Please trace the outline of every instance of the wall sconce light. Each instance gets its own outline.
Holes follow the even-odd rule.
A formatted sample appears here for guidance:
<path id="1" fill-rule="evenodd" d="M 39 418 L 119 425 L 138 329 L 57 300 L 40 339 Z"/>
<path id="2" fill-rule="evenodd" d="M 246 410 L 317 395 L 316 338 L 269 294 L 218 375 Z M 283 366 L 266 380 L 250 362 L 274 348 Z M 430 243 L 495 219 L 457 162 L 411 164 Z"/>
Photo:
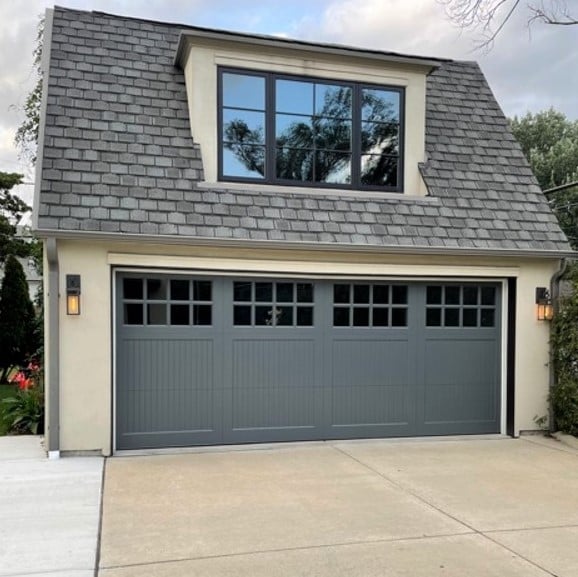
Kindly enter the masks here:
<path id="1" fill-rule="evenodd" d="M 81 283 L 80 275 L 66 275 L 66 309 L 67 315 L 73 315 L 75 316 L 80 315 L 80 305 Z"/>
<path id="2" fill-rule="evenodd" d="M 553 306 L 551 297 L 550 292 L 547 288 L 543 287 L 536 287 L 536 304 L 537 320 L 543 321 L 544 320 L 552 320 L 553 316 Z"/>

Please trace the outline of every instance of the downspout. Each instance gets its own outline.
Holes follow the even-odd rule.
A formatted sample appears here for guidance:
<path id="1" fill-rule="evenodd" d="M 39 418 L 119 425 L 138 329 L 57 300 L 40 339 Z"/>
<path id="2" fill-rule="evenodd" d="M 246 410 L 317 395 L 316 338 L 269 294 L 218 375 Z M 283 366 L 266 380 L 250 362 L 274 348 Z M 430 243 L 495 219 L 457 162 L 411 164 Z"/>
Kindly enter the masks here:
<path id="1" fill-rule="evenodd" d="M 568 259 L 563 258 L 560 263 L 560 268 L 554 274 L 551 279 L 550 286 L 550 291 L 555 317 L 558 312 L 559 308 L 560 282 L 568 267 Z M 555 370 L 552 352 L 550 344 L 549 380 L 549 388 L 550 394 L 555 384 Z M 549 432 L 552 433 L 556 430 L 554 413 L 551 402 L 549 402 Z"/>
<path id="2" fill-rule="evenodd" d="M 48 268 L 47 298 L 48 310 L 48 317 L 45 327 L 45 333 L 48 344 L 48 370 L 46 376 L 48 385 L 47 392 L 48 396 L 47 400 L 48 410 L 46 425 L 46 436 L 48 455 L 48 459 L 57 459 L 60 455 L 60 399 L 59 366 L 60 357 L 59 318 L 59 266 L 56 239 L 49 238 L 44 241 Z"/>

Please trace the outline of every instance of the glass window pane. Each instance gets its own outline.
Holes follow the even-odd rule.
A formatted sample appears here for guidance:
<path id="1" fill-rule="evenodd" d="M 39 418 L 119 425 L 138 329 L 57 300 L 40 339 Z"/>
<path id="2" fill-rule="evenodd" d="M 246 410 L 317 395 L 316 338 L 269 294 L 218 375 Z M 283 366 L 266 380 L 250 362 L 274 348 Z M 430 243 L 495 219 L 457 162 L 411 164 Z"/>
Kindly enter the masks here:
<path id="1" fill-rule="evenodd" d="M 278 307 L 276 313 L 276 326 L 293 326 L 293 307 Z"/>
<path id="2" fill-rule="evenodd" d="M 347 184 L 351 182 L 351 154 L 332 151 L 317 151 L 315 155 L 315 182 L 324 182 L 338 184 Z"/>
<path id="3" fill-rule="evenodd" d="M 242 326 L 251 325 L 251 306 L 243 306 L 235 305 L 234 308 L 234 325 L 238 326 Z"/>
<path id="4" fill-rule="evenodd" d="M 313 307 L 301 307 L 301 306 L 297 308 L 297 326 L 313 326 Z"/>
<path id="5" fill-rule="evenodd" d="M 481 287 L 481 305 L 495 305 L 495 287 Z"/>
<path id="6" fill-rule="evenodd" d="M 334 303 L 350 303 L 350 284 L 334 284 Z"/>
<path id="7" fill-rule="evenodd" d="M 313 302 L 313 284 L 309 283 L 297 283 L 297 302 Z"/>
<path id="8" fill-rule="evenodd" d="M 270 282 L 256 282 L 255 285 L 255 300 L 258 302 L 273 302 L 273 284 Z"/>
<path id="9" fill-rule="evenodd" d="M 167 284 L 165 279 L 147 279 L 147 296 L 149 300 L 163 300 L 167 298 Z"/>
<path id="10" fill-rule="evenodd" d="M 369 326 L 369 307 L 355 307 L 353 310 L 353 326 L 358 327 L 364 327 Z"/>
<path id="11" fill-rule="evenodd" d="M 391 327 L 407 327 L 407 308 L 393 308 L 391 311 Z"/>
<path id="12" fill-rule="evenodd" d="M 212 285 L 211 281 L 194 281 L 194 300 L 199 301 L 212 301 Z"/>
<path id="13" fill-rule="evenodd" d="M 428 286 L 427 291 L 426 300 L 427 304 L 441 304 L 442 300 L 442 287 L 438 286 Z"/>
<path id="14" fill-rule="evenodd" d="M 351 118 L 352 110 L 352 89 L 346 86 L 323 84 L 315 84 L 315 115 L 337 118 Z"/>
<path id="15" fill-rule="evenodd" d="M 223 145 L 223 176 L 259 179 L 264 177 L 265 169 L 265 146 L 242 145 L 233 143 Z"/>
<path id="16" fill-rule="evenodd" d="M 373 285 L 373 302 L 377 304 L 387 304 L 389 301 L 389 285 Z"/>
<path id="17" fill-rule="evenodd" d="M 361 155 L 361 183 L 370 186 L 385 186 L 396 187 L 398 183 L 397 175 L 398 161 L 397 157 L 374 155 Z"/>
<path id="18" fill-rule="evenodd" d="M 190 321 L 189 312 L 189 305 L 182 305 L 171 305 L 170 310 L 170 325 L 189 325 Z"/>
<path id="19" fill-rule="evenodd" d="M 293 302 L 294 299 L 293 294 L 293 287 L 294 287 L 293 283 L 276 283 L 276 298 L 277 302 Z"/>
<path id="20" fill-rule="evenodd" d="M 276 152 L 276 176 L 280 179 L 298 181 L 313 181 L 313 176 L 314 154 L 312 150 L 304 149 L 279 148 Z"/>
<path id="21" fill-rule="evenodd" d="M 189 300 L 190 298 L 189 292 L 190 282 L 187 280 L 170 280 L 170 296 L 171 300 Z"/>
<path id="22" fill-rule="evenodd" d="M 195 325 L 211 325 L 212 321 L 212 309 L 211 305 L 193 305 L 193 317 Z"/>
<path id="23" fill-rule="evenodd" d="M 367 121 L 390 122 L 392 121 L 399 122 L 400 98 L 400 93 L 396 91 L 392 91 L 381 89 L 371 89 L 367 88 L 362 90 L 362 120 Z"/>
<path id="24" fill-rule="evenodd" d="M 134 278 L 123 278 L 123 295 L 124 299 L 143 299 L 143 280 Z"/>
<path id="25" fill-rule="evenodd" d="M 478 286 L 463 286 L 463 305 L 474 305 L 478 304 Z"/>
<path id="26" fill-rule="evenodd" d="M 480 325 L 483 327 L 493 327 L 495 320 L 495 313 L 494 309 L 481 309 L 481 321 Z"/>
<path id="27" fill-rule="evenodd" d="M 476 327 L 478 324 L 478 308 L 463 308 L 463 327 Z M 465 293 L 464 296 L 465 298 Z"/>
<path id="28" fill-rule="evenodd" d="M 445 304 L 454 305 L 460 305 L 460 287 L 454 286 L 445 286 Z"/>
<path id="29" fill-rule="evenodd" d="M 274 322 L 274 314 L 277 312 L 273 310 L 271 305 L 266 306 L 255 306 L 255 325 L 260 326 L 273 326 Z"/>
<path id="30" fill-rule="evenodd" d="M 362 153 L 377 155 L 385 154 L 397 156 L 399 153 L 399 126 L 396 124 L 372 123 L 367 122 L 362 125 L 361 139 L 362 137 Z"/>
<path id="31" fill-rule="evenodd" d="M 300 148 L 313 148 L 313 129 L 311 117 L 305 116 L 286 115 L 278 114 L 277 113 L 275 131 L 277 147 Z"/>
<path id="32" fill-rule="evenodd" d="M 354 294 L 353 303 L 369 303 L 370 288 L 369 285 L 354 285 Z"/>
<path id="33" fill-rule="evenodd" d="M 264 144 L 265 136 L 265 113 L 232 109 L 223 109 L 223 140 L 229 142 L 234 142 L 244 144 Z"/>
<path id="34" fill-rule="evenodd" d="M 265 110 L 265 79 L 262 77 L 233 73 L 224 73 L 222 77 L 223 105 L 228 106 L 261 110 Z"/>
<path id="35" fill-rule="evenodd" d="M 407 286 L 403 285 L 392 285 L 392 304 L 407 304 Z"/>
<path id="36" fill-rule="evenodd" d="M 166 304 L 162 303 L 163 304 L 147 304 L 147 325 L 162 325 L 167 324 L 167 309 Z"/>
<path id="37" fill-rule="evenodd" d="M 373 308 L 373 326 L 378 327 L 383 327 L 388 326 L 389 322 L 389 308 Z"/>
<path id="38" fill-rule="evenodd" d="M 322 118 L 315 118 L 314 127 L 315 145 L 317 149 L 323 149 L 327 150 L 347 152 L 351 151 L 351 122 L 346 120 Z"/>
<path id="39" fill-rule="evenodd" d="M 459 312 L 461 311 L 457 308 L 448 308 L 444 310 L 444 325 L 447 327 L 456 327 L 460 325 L 459 317 Z"/>
<path id="40" fill-rule="evenodd" d="M 349 314 L 350 316 L 350 309 L 347 307 L 334 307 L 333 312 L 333 325 L 337 327 L 348 326 L 350 325 Z"/>
<path id="41" fill-rule="evenodd" d="M 234 301 L 251 301 L 252 291 L 252 282 L 239 281 L 234 283 Z"/>
<path id="42" fill-rule="evenodd" d="M 441 308 L 427 308 L 426 313 L 426 326 L 431 327 L 437 327 L 441 326 Z"/>
<path id="43" fill-rule="evenodd" d="M 141 304 L 124 304 L 124 324 L 129 325 L 144 325 L 143 305 Z"/>
<path id="44" fill-rule="evenodd" d="M 302 114 L 309 115 L 313 115 L 313 83 L 309 82 L 277 79 L 275 83 L 276 99 L 276 111 L 280 112 Z"/>

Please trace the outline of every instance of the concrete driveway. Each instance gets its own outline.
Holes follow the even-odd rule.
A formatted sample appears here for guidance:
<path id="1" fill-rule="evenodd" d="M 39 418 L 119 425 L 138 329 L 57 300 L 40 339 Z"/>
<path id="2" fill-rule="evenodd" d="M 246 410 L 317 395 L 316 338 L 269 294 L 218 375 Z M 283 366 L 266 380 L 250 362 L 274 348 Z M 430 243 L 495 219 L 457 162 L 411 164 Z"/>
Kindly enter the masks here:
<path id="1" fill-rule="evenodd" d="M 202 452 L 191 454 L 110 458 L 106 464 L 99 575 L 106 577 L 296 577 L 374 577 L 489 576 L 501 577 L 578 576 L 578 453 L 553 440 L 534 437 L 522 439 L 342 442 L 278 446 L 274 448 Z"/>

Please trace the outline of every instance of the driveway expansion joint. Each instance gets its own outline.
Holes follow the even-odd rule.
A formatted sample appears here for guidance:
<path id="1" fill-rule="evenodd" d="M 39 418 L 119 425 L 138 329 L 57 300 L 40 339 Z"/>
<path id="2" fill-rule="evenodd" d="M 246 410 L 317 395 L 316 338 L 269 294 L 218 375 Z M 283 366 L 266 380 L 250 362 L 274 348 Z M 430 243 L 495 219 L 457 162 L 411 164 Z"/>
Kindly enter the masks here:
<path id="1" fill-rule="evenodd" d="M 403 485 L 399 482 L 392 479 L 380 471 L 374 468 L 355 457 L 342 448 L 332 445 L 335 450 L 351 459 L 383 479 L 400 490 L 418 500 L 422 503 L 470 530 L 472 532 L 467 534 L 476 534 L 480 536 L 517 557 L 525 561 L 538 569 L 553 577 L 557 577 L 556 575 L 542 566 L 492 538 L 491 536 L 467 523 L 426 500 L 426 499 L 416 492 L 411 490 Z M 516 529 L 511 529 L 511 531 L 516 531 Z"/>

